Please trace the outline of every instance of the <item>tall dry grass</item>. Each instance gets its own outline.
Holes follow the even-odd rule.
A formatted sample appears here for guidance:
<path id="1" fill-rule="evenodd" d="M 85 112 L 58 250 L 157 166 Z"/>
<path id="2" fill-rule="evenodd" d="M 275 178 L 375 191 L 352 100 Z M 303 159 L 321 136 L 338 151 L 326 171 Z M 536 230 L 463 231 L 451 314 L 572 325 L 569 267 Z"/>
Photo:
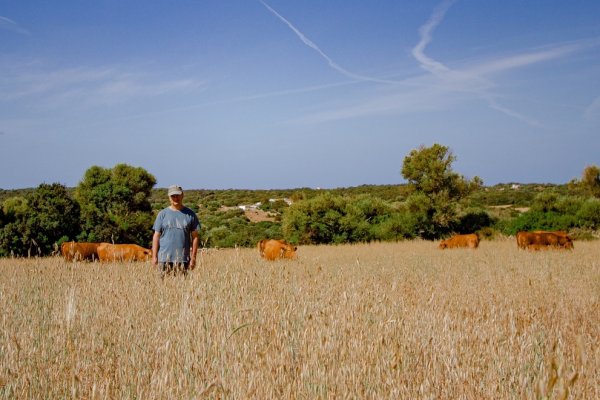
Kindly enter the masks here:
<path id="1" fill-rule="evenodd" d="M 577 243 L 574 252 L 520 252 L 513 241 L 483 242 L 478 250 L 438 250 L 435 243 L 420 241 L 347 246 L 300 247 L 298 261 L 265 262 L 253 248 L 204 252 L 199 267 L 187 278 L 169 277 L 162 281 L 148 263 L 122 264 L 66 263 L 59 258 L 0 260 L 0 397 L 26 399 L 54 398 L 101 399 L 198 399 L 205 398 L 258 399 L 343 398 L 496 399 L 547 398 L 600 399 L 600 242 Z"/>

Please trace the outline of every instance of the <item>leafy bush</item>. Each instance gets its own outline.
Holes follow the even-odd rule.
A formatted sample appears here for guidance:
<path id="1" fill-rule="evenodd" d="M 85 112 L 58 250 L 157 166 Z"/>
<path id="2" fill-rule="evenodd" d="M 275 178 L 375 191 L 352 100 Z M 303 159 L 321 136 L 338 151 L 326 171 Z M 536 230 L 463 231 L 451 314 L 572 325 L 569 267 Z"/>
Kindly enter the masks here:
<path id="1" fill-rule="evenodd" d="M 584 228 L 595 230 L 600 230 L 600 199 L 590 198 L 582 204 L 580 209 L 576 212 L 575 216 L 579 227 Z"/>
<path id="2" fill-rule="evenodd" d="M 79 231 L 79 204 L 70 195 L 64 185 L 56 184 L 42 184 L 32 192 L 28 193 L 26 198 L 18 196 L 6 200 L 3 205 L 4 223 L 0 231 L 0 256 L 13 255 L 17 256 L 34 255 L 47 255 L 52 253 L 59 244 L 67 238 L 74 238 Z"/>
<path id="3" fill-rule="evenodd" d="M 286 237 L 291 241 L 302 244 L 347 243 L 353 243 L 386 240 L 396 240 L 415 237 L 420 221 L 419 216 L 403 206 L 395 206 L 390 203 L 379 198 L 366 195 L 360 195 L 356 197 L 342 196 L 337 196 L 330 193 L 325 193 L 313 198 L 295 203 L 284 213 L 282 220 L 282 229 Z"/>
<path id="4" fill-rule="evenodd" d="M 466 211 L 462 216 L 460 216 L 454 230 L 458 233 L 464 234 L 469 233 L 477 232 L 483 229 L 492 226 L 495 222 L 486 211 L 479 209 L 475 209 Z"/>
<path id="5" fill-rule="evenodd" d="M 78 237 L 79 240 L 97 242 L 134 243 L 147 247 L 151 241 L 152 233 L 151 229 L 154 217 L 150 200 L 151 191 L 156 182 L 155 178 L 142 168 L 131 167 L 125 164 L 119 164 L 110 170 L 98 166 L 94 166 L 88 169 L 76 190 L 76 197 L 81 207 L 82 231 Z"/>

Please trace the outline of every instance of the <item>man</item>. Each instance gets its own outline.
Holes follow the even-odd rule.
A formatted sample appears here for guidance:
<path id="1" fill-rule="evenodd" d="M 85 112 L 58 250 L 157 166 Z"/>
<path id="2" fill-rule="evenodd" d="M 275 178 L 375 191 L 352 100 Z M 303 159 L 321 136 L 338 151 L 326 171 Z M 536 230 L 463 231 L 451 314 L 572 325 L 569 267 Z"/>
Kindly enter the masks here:
<path id="1" fill-rule="evenodd" d="M 168 194 L 170 202 L 170 206 L 161 210 L 158 214 L 153 226 L 154 233 L 152 244 L 152 254 L 153 264 L 157 266 L 163 277 L 168 273 L 181 271 L 184 275 L 195 266 L 199 240 L 198 234 L 200 223 L 194 211 L 183 205 L 183 189 L 177 185 L 173 185 L 168 188 Z"/>

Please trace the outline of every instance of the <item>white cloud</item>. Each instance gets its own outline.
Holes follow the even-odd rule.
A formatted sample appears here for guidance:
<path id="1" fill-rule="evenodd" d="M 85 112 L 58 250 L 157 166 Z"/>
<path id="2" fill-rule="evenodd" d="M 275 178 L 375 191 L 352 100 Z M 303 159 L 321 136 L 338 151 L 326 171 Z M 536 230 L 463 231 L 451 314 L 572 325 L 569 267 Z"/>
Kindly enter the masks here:
<path id="1" fill-rule="evenodd" d="M 115 67 L 80 68 L 65 68 L 51 69 L 34 63 L 26 68 L 22 65 L 5 66 L 6 73 L 0 77 L 0 84 L 3 88 L 0 98 L 0 102 L 14 101 L 26 98 L 33 98 L 40 104 L 51 104 L 58 105 L 62 103 L 75 101 L 80 103 L 115 104 L 135 98 L 161 95 L 195 89 L 199 87 L 204 83 L 191 79 L 159 80 L 153 73 L 125 71 Z"/>

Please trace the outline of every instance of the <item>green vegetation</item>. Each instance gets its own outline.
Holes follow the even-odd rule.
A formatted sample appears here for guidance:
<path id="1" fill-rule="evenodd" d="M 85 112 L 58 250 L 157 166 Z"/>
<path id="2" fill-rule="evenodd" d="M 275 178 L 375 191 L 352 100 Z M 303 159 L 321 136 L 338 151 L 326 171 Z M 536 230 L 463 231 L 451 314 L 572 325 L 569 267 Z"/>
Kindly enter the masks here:
<path id="1" fill-rule="evenodd" d="M 431 147 L 420 147 L 405 157 L 401 173 L 408 183 L 401 185 L 370 185 L 322 190 L 307 188 L 280 190 L 186 190 L 184 203 L 198 214 L 202 225 L 200 237 L 203 247 L 252 247 L 261 238 L 284 238 L 296 244 L 335 244 L 380 241 L 396 241 L 415 238 L 438 239 L 453 233 L 479 232 L 480 236 L 513 235 L 520 230 L 567 230 L 576 239 L 592 238 L 600 228 L 600 167 L 590 165 L 584 169 L 581 180 L 574 180 L 565 185 L 509 183 L 486 187 L 478 177 L 468 180 L 451 170 L 454 156 L 447 147 L 436 144 Z M 50 255 L 63 242 L 69 240 L 124 243 L 136 243 L 146 247 L 150 245 L 152 224 L 157 211 L 169 205 L 165 189 L 154 188 L 155 178 L 143 169 L 120 164 L 111 169 L 94 166 L 86 171 L 82 180 L 76 188 L 67 188 L 59 184 L 43 184 L 34 189 L 0 190 L 0 256 Z M 251 218 L 253 213 L 263 218 Z"/>
<path id="2" fill-rule="evenodd" d="M 133 243 L 147 247 L 150 243 L 152 233 L 151 228 L 154 218 L 150 201 L 150 195 L 153 187 L 156 183 L 156 179 L 142 168 L 136 168 L 123 164 L 119 164 L 111 169 L 94 166 L 87 170 L 83 179 L 75 190 L 75 197 L 81 207 L 81 232 L 76 238 L 81 241 L 96 242 Z"/>
<path id="3" fill-rule="evenodd" d="M 414 215 L 417 222 L 415 229 L 421 237 L 428 239 L 435 239 L 455 229 L 461 200 L 483 185 L 481 179 L 476 176 L 471 182 L 452 170 L 451 164 L 455 161 L 455 157 L 448 148 L 439 144 L 435 144 L 429 148 L 422 146 L 418 149 L 412 150 L 404 160 L 402 174 L 407 181 L 410 193 L 406 201 L 409 212 Z"/>
<path id="4" fill-rule="evenodd" d="M 151 227 L 154 217 L 149 200 L 152 189 L 156 182 L 154 177 L 141 168 L 136 168 L 123 164 L 118 164 L 112 170 L 94 166 L 87 170 L 83 179 L 75 190 L 70 190 L 58 183 L 50 185 L 44 184 L 33 190 L 18 191 L 16 195 L 3 199 L 2 204 L 0 235 L 0 256 L 10 256 L 47 255 L 56 251 L 62 242 L 71 240 L 101 242 L 132 243 L 148 246 L 152 234 Z"/>
<path id="5" fill-rule="evenodd" d="M 54 245 L 62 241 L 67 237 L 73 237 L 79 230 L 80 207 L 78 203 L 70 197 L 65 187 L 59 184 L 42 184 L 35 191 L 28 193 L 25 197 L 19 196 L 10 197 L 2 203 L 2 226 L 0 230 L 0 256 L 13 255 L 17 256 L 34 255 L 43 255 L 51 253 L 54 249 Z"/>

